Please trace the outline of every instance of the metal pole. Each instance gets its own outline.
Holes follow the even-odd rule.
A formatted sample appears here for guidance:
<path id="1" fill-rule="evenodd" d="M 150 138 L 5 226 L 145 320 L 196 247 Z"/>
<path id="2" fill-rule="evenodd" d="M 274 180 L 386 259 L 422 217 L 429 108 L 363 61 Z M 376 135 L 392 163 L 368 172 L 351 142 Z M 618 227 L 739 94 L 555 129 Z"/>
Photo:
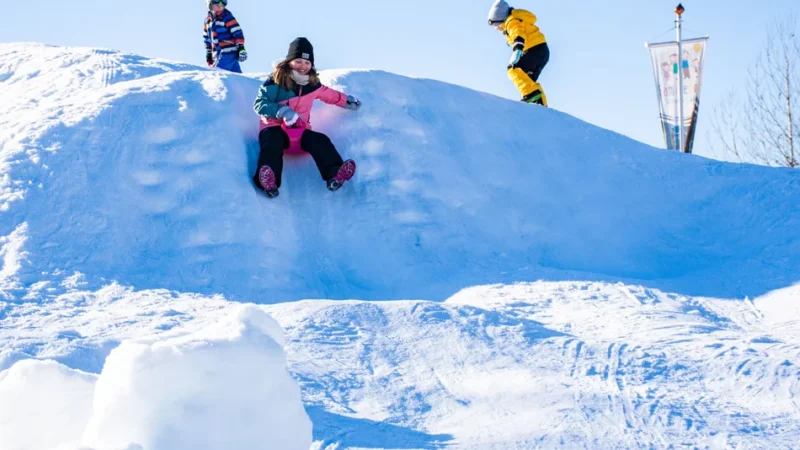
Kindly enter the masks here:
<path id="1" fill-rule="evenodd" d="M 682 15 L 685 10 L 681 3 L 675 8 L 676 18 L 677 41 L 678 57 L 678 68 L 679 90 L 679 137 L 678 135 L 679 149 L 682 152 L 686 152 L 684 140 L 684 91 L 683 72 L 682 39 Z"/>

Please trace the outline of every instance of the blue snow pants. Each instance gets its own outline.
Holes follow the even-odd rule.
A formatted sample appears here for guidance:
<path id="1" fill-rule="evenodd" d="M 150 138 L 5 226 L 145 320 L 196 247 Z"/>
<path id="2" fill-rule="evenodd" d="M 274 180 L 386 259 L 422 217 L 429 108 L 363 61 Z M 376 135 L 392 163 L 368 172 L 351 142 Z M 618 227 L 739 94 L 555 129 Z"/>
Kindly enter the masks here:
<path id="1" fill-rule="evenodd" d="M 226 53 L 221 55 L 220 59 L 217 62 L 216 67 L 233 72 L 238 73 L 242 73 L 241 67 L 238 58 L 237 53 Z"/>

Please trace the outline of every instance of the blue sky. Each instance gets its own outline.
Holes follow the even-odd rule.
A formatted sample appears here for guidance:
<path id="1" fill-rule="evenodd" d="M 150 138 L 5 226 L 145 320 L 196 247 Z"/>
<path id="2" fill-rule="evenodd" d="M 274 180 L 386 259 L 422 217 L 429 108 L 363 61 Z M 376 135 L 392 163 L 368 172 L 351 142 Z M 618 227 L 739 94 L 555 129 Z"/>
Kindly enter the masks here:
<path id="1" fill-rule="evenodd" d="M 298 36 L 306 36 L 314 43 L 318 68 L 376 68 L 407 75 L 438 79 L 514 99 L 518 96 L 504 70 L 510 53 L 500 33 L 487 26 L 486 17 L 492 0 L 415 0 L 393 1 L 342 0 L 306 0 L 300 3 L 253 0 L 230 0 L 229 6 L 244 28 L 250 60 L 244 64 L 245 71 L 266 71 L 285 54 L 289 41 Z M 663 147 L 649 56 L 643 44 L 661 35 L 660 40 L 674 39 L 674 32 L 660 35 L 673 26 L 675 0 L 619 0 L 609 3 L 593 0 L 511 1 L 512 6 L 527 9 L 539 15 L 539 24 L 551 46 L 551 61 L 540 79 L 552 107 L 655 146 Z M 37 0 L 15 3 L 0 32 L 1 42 L 31 41 L 62 45 L 102 47 L 205 65 L 201 26 L 206 12 L 205 0 L 171 0 L 159 2 L 111 1 L 66 2 L 62 0 Z M 710 112 L 733 89 L 743 85 L 747 70 L 761 49 L 769 21 L 800 8 L 796 0 L 771 0 L 759 3 L 741 0 L 685 0 L 687 37 L 710 35 L 695 153 L 708 154 Z"/>

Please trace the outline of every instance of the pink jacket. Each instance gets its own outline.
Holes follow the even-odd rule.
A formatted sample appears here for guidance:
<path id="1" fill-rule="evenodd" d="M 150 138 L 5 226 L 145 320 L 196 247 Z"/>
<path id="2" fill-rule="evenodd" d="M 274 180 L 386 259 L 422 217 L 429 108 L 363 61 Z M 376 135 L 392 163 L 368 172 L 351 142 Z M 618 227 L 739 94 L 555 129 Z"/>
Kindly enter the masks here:
<path id="1" fill-rule="evenodd" d="M 276 111 L 281 107 L 287 105 L 300 115 L 301 119 L 305 122 L 307 128 L 311 129 L 310 115 L 314 101 L 318 99 L 325 103 L 341 107 L 347 105 L 347 95 L 343 93 L 320 84 L 316 85 L 298 86 L 298 93 L 291 93 L 281 88 L 275 95 L 274 99 L 279 101 L 274 103 L 267 99 L 262 103 L 266 104 L 273 103 L 271 108 L 264 108 L 261 112 Z M 283 120 L 279 119 L 272 114 L 266 113 L 261 116 L 260 130 L 270 127 L 279 126 L 283 125 Z M 287 95 L 291 95 L 291 99 L 279 100 Z M 277 86 L 273 85 L 271 91 Z M 264 88 L 269 84 L 269 80 Z M 264 90 L 265 95 L 268 92 Z"/>

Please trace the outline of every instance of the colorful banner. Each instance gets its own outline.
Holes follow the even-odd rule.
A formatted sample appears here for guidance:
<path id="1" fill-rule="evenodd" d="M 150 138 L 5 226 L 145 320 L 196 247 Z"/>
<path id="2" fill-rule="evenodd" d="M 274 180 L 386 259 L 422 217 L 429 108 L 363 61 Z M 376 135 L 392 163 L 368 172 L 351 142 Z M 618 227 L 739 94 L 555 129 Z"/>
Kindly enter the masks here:
<path id="1" fill-rule="evenodd" d="M 697 124 L 705 51 L 708 38 L 682 40 L 682 58 L 678 57 L 678 42 L 671 42 L 648 44 L 653 64 L 663 132 L 667 149 L 679 150 L 680 118 L 680 101 L 679 92 L 681 78 L 683 82 L 684 149 L 680 149 L 691 154 Z"/>

